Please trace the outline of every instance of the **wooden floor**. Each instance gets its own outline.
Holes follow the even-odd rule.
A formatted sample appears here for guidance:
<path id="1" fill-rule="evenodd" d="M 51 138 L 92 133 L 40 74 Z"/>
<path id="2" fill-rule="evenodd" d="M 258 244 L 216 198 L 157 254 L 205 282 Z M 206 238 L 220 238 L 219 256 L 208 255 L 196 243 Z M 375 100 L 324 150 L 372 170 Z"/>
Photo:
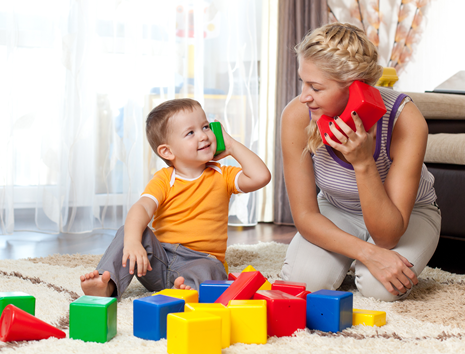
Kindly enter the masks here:
<path id="1" fill-rule="evenodd" d="M 28 232 L 17 232 L 12 235 L 0 235 L 0 259 L 16 259 L 32 257 L 43 257 L 54 254 L 103 254 L 115 235 L 116 230 L 98 230 L 91 233 L 77 235 L 66 234 L 56 235 Z M 295 226 L 280 226 L 270 223 L 260 223 L 254 227 L 228 227 L 228 245 L 237 244 L 255 244 L 259 242 L 267 242 L 274 241 L 280 243 L 289 244 L 296 232 Z M 428 265 L 433 268 L 437 267 L 450 272 L 460 274 L 465 274 L 465 263 L 463 255 L 465 254 L 465 241 L 460 241 L 441 238 L 437 249 Z"/>
<path id="2" fill-rule="evenodd" d="M 97 230 L 91 233 L 81 234 L 66 234 L 54 235 L 31 232 L 16 232 L 12 235 L 0 235 L 0 259 L 16 259 L 32 257 L 43 257 L 54 254 L 103 254 L 115 235 L 116 230 Z M 260 223 L 254 227 L 228 227 L 228 245 L 235 244 L 254 244 L 259 241 L 266 242 L 272 241 L 289 244 L 296 231 L 295 227 L 291 226 L 280 226 L 270 223 Z"/>

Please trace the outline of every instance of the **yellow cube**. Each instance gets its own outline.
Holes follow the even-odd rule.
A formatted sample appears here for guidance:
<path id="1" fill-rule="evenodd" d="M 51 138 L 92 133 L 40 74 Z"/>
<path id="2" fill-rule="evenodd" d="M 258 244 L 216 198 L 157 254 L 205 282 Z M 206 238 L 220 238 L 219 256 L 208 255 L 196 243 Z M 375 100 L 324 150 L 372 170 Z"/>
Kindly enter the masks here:
<path id="1" fill-rule="evenodd" d="M 185 303 L 198 303 L 198 297 L 199 299 L 198 293 L 196 290 L 192 290 L 172 289 L 165 289 L 163 290 L 152 295 L 152 296 L 157 295 L 163 295 L 181 299 L 185 300 Z"/>
<path id="2" fill-rule="evenodd" d="M 170 313 L 167 317 L 167 352 L 170 354 L 221 354 L 221 317 L 206 312 L 195 311 L 186 313 Z"/>
<path id="3" fill-rule="evenodd" d="M 199 311 L 204 311 L 212 314 L 221 317 L 222 321 L 222 349 L 230 347 L 231 321 L 230 310 L 221 303 L 190 303 L 185 305 L 185 312 Z"/>
<path id="4" fill-rule="evenodd" d="M 267 280 L 265 282 L 258 290 L 271 290 L 272 288 L 272 287 L 271 283 Z M 250 265 L 246 267 L 242 272 L 252 272 L 257 270 L 252 266 Z"/>
<path id="5" fill-rule="evenodd" d="M 267 340 L 267 313 L 266 300 L 231 300 L 228 305 L 228 307 L 231 311 L 231 344 L 237 343 L 254 344 L 266 344 Z"/>
<path id="6" fill-rule="evenodd" d="M 355 326 L 361 324 L 367 326 L 376 326 L 380 327 L 386 324 L 386 312 L 382 311 L 378 311 L 358 309 L 353 309 L 353 325 Z"/>

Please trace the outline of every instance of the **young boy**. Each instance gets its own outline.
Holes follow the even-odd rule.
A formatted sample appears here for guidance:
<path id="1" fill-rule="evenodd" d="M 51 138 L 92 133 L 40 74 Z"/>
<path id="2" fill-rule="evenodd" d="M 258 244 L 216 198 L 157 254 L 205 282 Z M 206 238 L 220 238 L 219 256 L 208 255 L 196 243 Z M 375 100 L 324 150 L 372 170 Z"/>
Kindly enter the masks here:
<path id="1" fill-rule="evenodd" d="M 80 277 L 82 290 L 87 295 L 121 297 L 136 272 L 139 280 L 149 291 L 159 291 L 166 288 L 199 289 L 199 284 L 206 280 L 226 280 L 227 275 L 223 264 L 227 245 L 227 229 L 229 200 L 232 193 L 251 192 L 263 187 L 270 181 L 271 176 L 267 167 L 257 155 L 222 131 L 226 150 L 214 158 L 216 147 L 216 137 L 210 129 L 205 113 L 198 102 L 190 99 L 176 99 L 162 103 L 151 111 L 146 122 L 146 134 L 152 148 L 170 167 L 159 170 L 146 187 L 140 198 L 129 210 L 124 227 L 120 228 L 95 270 Z M 220 160 L 229 155 L 236 159 L 242 168 L 221 165 L 210 160 Z M 147 226 L 151 219 L 154 232 Z"/>

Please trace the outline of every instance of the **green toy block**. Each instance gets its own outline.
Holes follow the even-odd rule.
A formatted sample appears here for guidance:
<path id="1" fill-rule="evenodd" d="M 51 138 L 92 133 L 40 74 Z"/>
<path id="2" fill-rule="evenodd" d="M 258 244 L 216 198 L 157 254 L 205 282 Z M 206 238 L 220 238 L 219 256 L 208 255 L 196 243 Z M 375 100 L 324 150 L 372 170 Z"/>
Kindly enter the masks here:
<path id="1" fill-rule="evenodd" d="M 117 302 L 116 298 L 101 297 L 93 296 L 82 296 L 70 304 L 69 319 L 69 337 L 73 339 L 79 339 L 88 342 L 95 342 L 104 343 L 112 339 L 117 334 Z"/>
<path id="2" fill-rule="evenodd" d="M 35 304 L 36 300 L 34 296 L 21 292 L 0 292 L 0 315 L 4 309 L 7 305 L 11 304 L 32 315 L 35 316 Z"/>
<path id="3" fill-rule="evenodd" d="M 215 156 L 219 154 L 224 151 L 225 151 L 225 145 L 223 136 L 222 131 L 221 123 L 219 122 L 211 122 L 209 125 L 216 138 L 217 142 L 217 148 L 215 154 Z"/>

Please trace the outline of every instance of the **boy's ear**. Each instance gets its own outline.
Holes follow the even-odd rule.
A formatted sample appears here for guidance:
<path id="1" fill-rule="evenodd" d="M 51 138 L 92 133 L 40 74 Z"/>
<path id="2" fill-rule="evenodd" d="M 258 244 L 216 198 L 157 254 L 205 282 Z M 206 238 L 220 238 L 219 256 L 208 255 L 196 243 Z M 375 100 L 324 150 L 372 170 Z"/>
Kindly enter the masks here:
<path id="1" fill-rule="evenodd" d="M 172 152 L 170 147 L 166 144 L 163 144 L 158 146 L 157 151 L 159 156 L 166 160 L 170 160 L 169 161 L 173 160 L 175 156 L 174 155 Z"/>

